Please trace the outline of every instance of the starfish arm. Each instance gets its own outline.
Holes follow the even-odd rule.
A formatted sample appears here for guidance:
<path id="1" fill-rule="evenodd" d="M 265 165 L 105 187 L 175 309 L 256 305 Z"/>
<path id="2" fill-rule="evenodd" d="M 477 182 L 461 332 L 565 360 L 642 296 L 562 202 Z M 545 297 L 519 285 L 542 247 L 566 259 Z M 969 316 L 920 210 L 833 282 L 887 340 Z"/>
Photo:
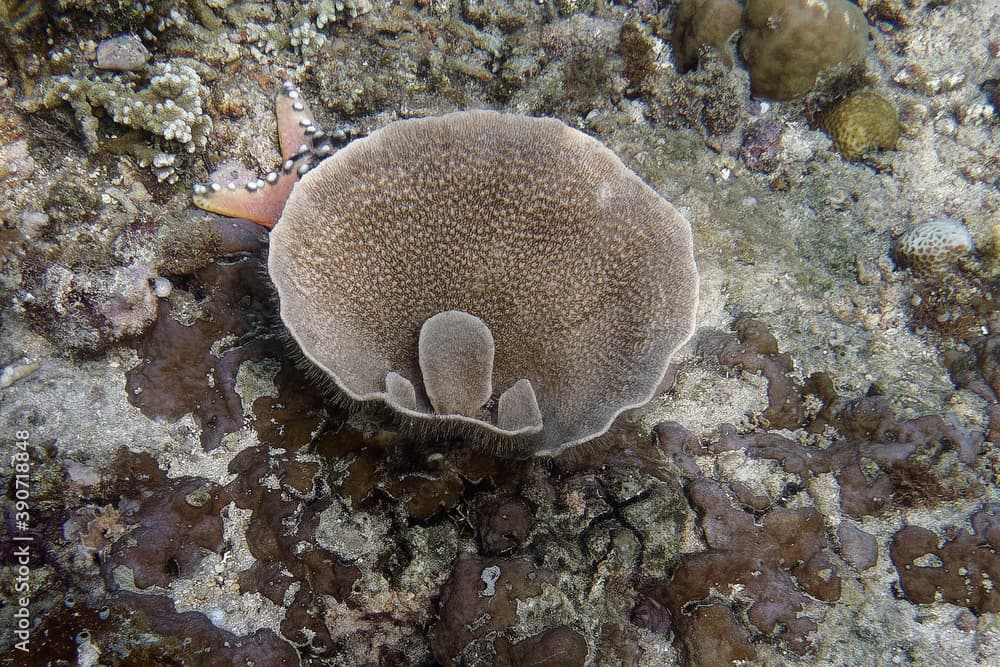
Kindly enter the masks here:
<path id="1" fill-rule="evenodd" d="M 257 178 L 243 184 L 243 178 L 239 182 L 199 184 L 194 186 L 194 204 L 207 211 L 230 217 L 245 218 L 269 229 L 277 223 L 295 182 L 316 164 L 334 152 L 330 139 L 316 124 L 308 105 L 292 82 L 286 82 L 275 103 L 280 147 L 283 161 L 282 167 L 263 178 Z M 334 139 L 344 139 L 344 132 L 334 133 Z"/>
<path id="2" fill-rule="evenodd" d="M 286 160 L 279 171 L 270 173 L 264 178 L 251 181 L 243 187 L 230 183 L 224 186 L 217 183 L 195 185 L 193 200 L 196 206 L 204 210 L 230 217 L 245 218 L 267 228 L 273 227 L 280 217 L 286 201 L 295 183 L 310 168 L 312 156 L 308 153 L 299 155 L 296 159 Z"/>
<path id="3" fill-rule="evenodd" d="M 307 102 L 291 82 L 286 82 L 282 90 L 278 95 L 275 101 L 279 143 L 283 160 L 291 159 L 300 153 L 313 149 L 315 134 L 321 133 Z"/>

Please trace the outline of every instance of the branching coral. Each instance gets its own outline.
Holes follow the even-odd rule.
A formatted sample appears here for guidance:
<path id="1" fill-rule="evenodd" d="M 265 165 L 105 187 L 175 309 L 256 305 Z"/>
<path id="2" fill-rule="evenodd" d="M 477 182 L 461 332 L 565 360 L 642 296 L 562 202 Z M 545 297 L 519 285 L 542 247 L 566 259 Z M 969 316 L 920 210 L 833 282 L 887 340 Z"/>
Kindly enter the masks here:
<path id="1" fill-rule="evenodd" d="M 96 150 L 99 144 L 97 132 L 98 114 L 103 112 L 119 125 L 149 132 L 166 140 L 179 142 L 189 153 L 206 145 L 208 136 L 212 129 L 212 120 L 204 112 L 204 99 L 208 96 L 200 76 L 192 66 L 183 61 L 151 64 L 144 76 L 127 72 L 101 76 L 79 77 L 64 75 L 53 77 L 42 94 L 24 105 L 25 110 L 29 111 L 69 104 L 76 114 L 89 149 Z"/>

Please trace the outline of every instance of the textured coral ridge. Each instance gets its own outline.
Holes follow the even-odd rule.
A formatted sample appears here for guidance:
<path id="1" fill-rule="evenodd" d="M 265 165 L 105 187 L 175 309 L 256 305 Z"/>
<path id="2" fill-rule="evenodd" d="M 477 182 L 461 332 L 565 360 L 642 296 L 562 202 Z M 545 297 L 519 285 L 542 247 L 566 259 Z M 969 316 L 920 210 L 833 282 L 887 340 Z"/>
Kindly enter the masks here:
<path id="1" fill-rule="evenodd" d="M 899 237 L 894 248 L 894 256 L 901 266 L 909 267 L 919 274 L 943 273 L 972 252 L 974 246 L 972 238 L 967 228 L 959 221 L 945 218 L 923 222 L 915 226 Z"/>
<path id="2" fill-rule="evenodd" d="M 851 96 L 841 102 L 821 118 L 820 124 L 832 139 L 835 147 L 846 159 L 855 160 L 874 150 L 895 148 L 900 134 L 900 124 L 896 108 L 890 101 L 879 95 L 869 91 L 862 91 Z"/>

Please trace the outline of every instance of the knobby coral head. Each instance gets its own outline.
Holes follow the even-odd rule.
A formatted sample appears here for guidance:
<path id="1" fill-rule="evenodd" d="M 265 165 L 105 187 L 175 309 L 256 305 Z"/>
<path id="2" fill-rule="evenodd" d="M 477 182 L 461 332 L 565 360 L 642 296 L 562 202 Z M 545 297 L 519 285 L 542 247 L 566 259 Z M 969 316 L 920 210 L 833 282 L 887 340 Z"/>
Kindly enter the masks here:
<path id="1" fill-rule="evenodd" d="M 597 141 L 557 120 L 482 111 L 470 111 L 394 123 L 352 143 L 311 169 L 292 191 L 270 236 L 268 270 L 279 295 L 281 318 L 307 358 L 355 402 L 385 402 L 406 422 L 513 455 L 551 455 L 605 433 L 619 413 L 648 402 L 661 382 L 671 356 L 692 335 L 699 288 L 691 230 L 684 218 Z"/>

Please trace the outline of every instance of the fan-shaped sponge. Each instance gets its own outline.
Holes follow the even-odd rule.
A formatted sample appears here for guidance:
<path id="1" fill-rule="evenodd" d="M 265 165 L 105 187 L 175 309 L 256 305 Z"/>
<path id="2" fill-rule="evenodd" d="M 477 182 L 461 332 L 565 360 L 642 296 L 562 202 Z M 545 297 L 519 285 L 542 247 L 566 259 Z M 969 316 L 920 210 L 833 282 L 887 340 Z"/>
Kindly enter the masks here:
<path id="1" fill-rule="evenodd" d="M 656 390 L 671 356 L 692 334 L 698 285 L 690 227 L 680 214 L 594 139 L 553 119 L 474 111 L 394 123 L 344 148 L 309 172 L 293 191 L 270 239 L 269 271 L 279 293 L 281 317 L 307 357 L 355 401 L 383 401 L 410 420 L 461 434 L 512 453 L 551 454 L 604 433 L 619 413 L 646 402 Z"/>

